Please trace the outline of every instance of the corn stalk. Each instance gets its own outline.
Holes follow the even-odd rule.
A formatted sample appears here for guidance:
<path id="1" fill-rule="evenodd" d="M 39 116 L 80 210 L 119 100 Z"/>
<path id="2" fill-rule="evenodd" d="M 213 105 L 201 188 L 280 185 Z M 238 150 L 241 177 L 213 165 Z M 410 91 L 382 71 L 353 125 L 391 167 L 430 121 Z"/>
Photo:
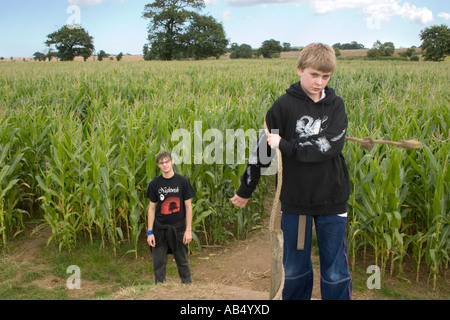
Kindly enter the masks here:
<path id="1" fill-rule="evenodd" d="M 124 243 L 132 244 L 131 254 L 136 254 L 136 241 L 141 241 L 139 226 L 145 224 L 147 203 L 144 195 L 148 182 L 159 173 L 153 156 L 164 149 L 172 149 L 178 143 L 171 136 L 175 129 L 184 128 L 189 131 L 191 138 L 203 136 L 208 129 L 217 128 L 224 136 L 227 129 L 259 128 L 268 109 L 285 90 L 287 84 L 299 81 L 290 59 L 266 61 L 252 59 L 163 63 L 129 62 L 122 64 L 110 61 L 101 64 L 91 63 L 0 63 L 0 147 L 9 143 L 8 154 L 0 166 L 11 165 L 15 155 L 23 154 L 14 171 L 2 180 L 2 189 L 15 179 L 20 179 L 4 196 L 2 238 L 6 236 L 6 241 L 25 230 L 27 217 L 35 221 L 47 217 L 56 233 L 50 238 L 63 248 L 77 246 L 84 239 L 93 242 L 100 241 L 105 248 L 117 247 Z M 361 262 L 354 258 L 362 251 L 377 251 L 376 259 L 392 272 L 401 268 L 403 258 L 412 260 L 415 264 L 418 280 L 437 277 L 447 272 L 449 257 L 449 214 L 450 174 L 448 168 L 450 125 L 449 102 L 450 63 L 431 64 L 402 62 L 341 61 L 329 84 L 346 102 L 349 124 L 349 135 L 357 137 L 379 137 L 408 147 L 409 141 L 401 142 L 403 136 L 415 137 L 425 145 L 424 150 L 388 148 L 380 140 L 360 139 L 371 150 L 365 151 L 356 143 L 347 143 L 343 151 L 349 169 L 353 187 L 349 202 L 349 256 L 353 265 Z M 261 181 L 249 208 L 241 212 L 231 207 L 227 200 L 238 186 L 245 164 L 211 164 L 203 162 L 198 164 L 177 164 L 176 171 L 189 177 L 197 192 L 197 198 L 193 200 L 195 235 L 191 250 L 199 249 L 202 243 L 212 244 L 246 236 L 261 221 L 263 200 L 268 193 L 265 179 Z M 194 121 L 201 121 L 202 129 L 195 133 Z M 200 148 L 204 150 L 214 141 L 204 141 Z M 64 165 L 60 168 L 55 161 L 60 159 Z M 52 159 L 55 152 L 63 156 Z"/>

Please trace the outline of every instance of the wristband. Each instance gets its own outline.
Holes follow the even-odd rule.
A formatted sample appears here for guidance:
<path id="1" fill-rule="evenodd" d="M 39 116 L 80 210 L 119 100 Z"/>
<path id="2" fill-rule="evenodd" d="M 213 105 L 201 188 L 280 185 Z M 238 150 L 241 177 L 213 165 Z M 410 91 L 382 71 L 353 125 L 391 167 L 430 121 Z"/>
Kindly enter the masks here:
<path id="1" fill-rule="evenodd" d="M 153 235 L 153 231 L 152 230 L 148 230 L 147 233 L 148 237 L 150 235 Z"/>

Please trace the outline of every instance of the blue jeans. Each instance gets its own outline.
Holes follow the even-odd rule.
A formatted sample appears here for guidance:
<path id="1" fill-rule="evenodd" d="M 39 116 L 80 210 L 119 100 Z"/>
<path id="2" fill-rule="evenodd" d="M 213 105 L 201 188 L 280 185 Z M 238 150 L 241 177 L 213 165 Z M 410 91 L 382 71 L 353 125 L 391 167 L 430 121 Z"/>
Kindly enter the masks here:
<path id="1" fill-rule="evenodd" d="M 329 215 L 307 216 L 306 223 L 306 230 L 304 246 L 304 250 L 297 250 L 297 246 L 298 224 L 299 216 L 295 214 L 282 213 L 282 227 L 284 240 L 283 257 L 283 262 L 285 273 L 285 281 L 282 296 L 284 300 L 307 300 L 311 299 L 313 284 L 313 271 L 311 257 L 312 219 L 314 219 L 319 250 L 321 282 L 320 280 L 322 300 L 351 300 L 352 281 L 348 265 L 345 235 L 347 218 L 336 215 Z"/>

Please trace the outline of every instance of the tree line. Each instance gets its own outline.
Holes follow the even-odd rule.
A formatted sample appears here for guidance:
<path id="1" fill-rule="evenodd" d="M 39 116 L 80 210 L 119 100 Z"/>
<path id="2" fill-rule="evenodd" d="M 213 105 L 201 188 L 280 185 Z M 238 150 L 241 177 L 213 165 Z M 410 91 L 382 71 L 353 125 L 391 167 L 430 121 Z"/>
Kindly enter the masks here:
<path id="1" fill-rule="evenodd" d="M 205 8 L 204 0 L 156 0 L 144 6 L 142 18 L 149 20 L 147 42 L 143 48 L 144 60 L 152 60 L 195 59 L 218 58 L 226 52 L 230 52 L 230 58 L 250 58 L 255 57 L 274 58 L 279 57 L 282 51 L 300 50 L 300 48 L 292 48 L 290 44 L 272 39 L 264 41 L 259 49 L 254 49 L 248 44 L 231 43 L 231 48 L 228 48 L 229 41 L 226 37 L 223 25 L 211 16 L 202 14 L 201 10 Z M 56 31 L 48 35 L 45 44 L 49 49 L 47 54 L 38 52 L 34 54 L 36 60 L 43 60 L 57 57 L 63 61 L 71 61 L 77 56 L 82 56 L 85 60 L 94 53 L 93 37 L 81 26 L 74 26 L 66 25 Z M 421 46 L 425 60 L 442 61 L 450 54 L 450 29 L 445 25 L 426 27 L 419 35 L 422 41 Z M 378 40 L 367 53 L 368 57 L 373 58 L 389 56 L 394 53 L 395 47 L 392 42 L 382 43 Z M 353 49 L 364 49 L 364 45 L 354 41 L 350 43 L 335 43 L 333 47 L 339 57 L 340 50 Z M 102 49 L 97 56 L 100 61 L 107 55 Z M 415 51 L 408 50 L 406 54 L 410 57 L 414 56 Z M 122 53 L 117 57 L 117 61 L 122 58 Z"/>

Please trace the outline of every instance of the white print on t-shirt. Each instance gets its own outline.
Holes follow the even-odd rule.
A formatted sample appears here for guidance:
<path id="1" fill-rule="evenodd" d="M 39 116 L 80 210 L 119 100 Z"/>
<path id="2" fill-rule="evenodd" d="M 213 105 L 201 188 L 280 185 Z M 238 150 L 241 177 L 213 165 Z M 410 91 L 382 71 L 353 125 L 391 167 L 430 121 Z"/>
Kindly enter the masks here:
<path id="1" fill-rule="evenodd" d="M 165 197 L 169 193 L 179 193 L 179 187 L 174 188 L 168 187 L 163 187 L 159 188 L 158 192 L 160 200 L 160 201 L 164 201 Z"/>
<path id="2" fill-rule="evenodd" d="M 160 189 L 159 187 L 158 193 L 161 194 L 167 195 L 169 193 L 179 193 L 179 187 L 174 188 L 168 187 L 161 187 Z"/>

